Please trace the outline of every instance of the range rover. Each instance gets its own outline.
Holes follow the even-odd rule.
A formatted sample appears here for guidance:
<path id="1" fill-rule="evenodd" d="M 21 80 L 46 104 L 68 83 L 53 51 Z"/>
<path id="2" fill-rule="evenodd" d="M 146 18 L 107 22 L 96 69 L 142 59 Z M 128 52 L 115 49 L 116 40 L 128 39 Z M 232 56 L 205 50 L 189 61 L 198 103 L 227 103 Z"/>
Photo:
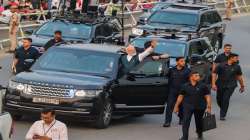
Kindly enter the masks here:
<path id="1" fill-rule="evenodd" d="M 60 44 L 62 45 L 52 47 L 36 61 L 30 70 L 20 73 L 10 79 L 6 92 L 4 100 L 4 109 L 9 112 L 16 120 L 26 114 L 38 114 L 43 107 L 49 106 L 56 110 L 57 116 L 75 117 L 93 122 L 97 128 L 107 128 L 111 122 L 112 116 L 128 114 L 134 115 L 153 114 L 162 114 L 164 110 L 167 93 L 168 80 L 167 75 L 169 64 L 169 59 L 153 60 L 149 57 L 137 66 L 126 75 L 119 74 L 120 64 L 120 57 L 125 54 L 121 54 L 120 47 L 101 44 Z"/>

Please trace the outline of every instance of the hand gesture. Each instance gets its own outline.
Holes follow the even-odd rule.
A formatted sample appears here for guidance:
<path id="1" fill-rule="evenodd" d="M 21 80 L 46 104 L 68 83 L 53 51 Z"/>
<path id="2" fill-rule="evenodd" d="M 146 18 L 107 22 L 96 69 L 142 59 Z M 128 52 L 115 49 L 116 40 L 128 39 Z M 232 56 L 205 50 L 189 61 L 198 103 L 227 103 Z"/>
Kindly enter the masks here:
<path id="1" fill-rule="evenodd" d="M 174 113 L 179 113 L 179 108 L 180 107 L 176 106 L 174 108 Z"/>
<path id="2" fill-rule="evenodd" d="M 243 93 L 245 91 L 245 87 L 243 86 L 241 86 L 239 90 L 240 93 Z"/>
<path id="3" fill-rule="evenodd" d="M 206 111 L 204 111 L 211 114 L 211 107 L 207 107 Z"/>
<path id="4" fill-rule="evenodd" d="M 212 90 L 217 91 L 217 86 L 216 85 L 212 85 Z"/>

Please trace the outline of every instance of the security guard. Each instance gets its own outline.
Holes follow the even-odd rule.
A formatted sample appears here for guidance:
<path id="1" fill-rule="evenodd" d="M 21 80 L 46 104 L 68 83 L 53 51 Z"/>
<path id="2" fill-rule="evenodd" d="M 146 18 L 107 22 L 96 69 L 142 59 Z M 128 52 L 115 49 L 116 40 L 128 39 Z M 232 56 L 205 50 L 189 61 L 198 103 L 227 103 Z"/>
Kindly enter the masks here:
<path id="1" fill-rule="evenodd" d="M 9 25 L 9 32 L 10 46 L 10 50 L 7 52 L 13 53 L 15 50 L 17 46 L 17 35 L 19 23 L 19 18 L 17 12 L 18 7 L 16 6 L 11 6 L 11 8 L 10 9 L 12 14 L 10 18 Z"/>
<path id="2" fill-rule="evenodd" d="M 176 59 L 176 66 L 170 69 L 169 74 L 168 72 L 169 82 L 169 91 L 167 105 L 165 115 L 165 122 L 163 126 L 164 127 L 170 127 L 171 122 L 172 118 L 172 115 L 175 103 L 179 94 L 179 91 L 182 85 L 188 82 L 188 80 L 189 74 L 191 70 L 187 67 L 186 68 L 185 58 L 183 57 L 179 57 L 177 58 Z M 183 116 L 182 113 L 182 108 L 179 113 L 179 124 L 182 124 L 182 120 Z"/>
<path id="3" fill-rule="evenodd" d="M 234 91 L 237 86 L 237 81 L 239 81 L 240 85 L 240 92 L 243 93 L 245 89 L 245 85 L 244 81 L 243 76 L 240 65 L 236 62 L 238 62 L 238 55 L 233 53 L 232 52 L 229 56 L 228 60 L 226 63 L 222 63 L 218 65 L 212 75 L 212 89 L 216 91 L 217 91 L 217 103 L 220 108 L 220 120 L 224 121 L 228 110 L 230 99 Z"/>
<path id="4" fill-rule="evenodd" d="M 227 62 L 228 58 L 228 57 L 232 52 L 232 45 L 230 44 L 225 44 L 224 47 L 224 52 L 218 55 L 214 61 L 213 66 L 213 71 L 214 71 L 217 65 L 221 63 Z"/>
<path id="5" fill-rule="evenodd" d="M 202 131 L 202 119 L 205 112 L 211 113 L 211 100 L 210 91 L 208 87 L 204 84 L 200 82 L 200 76 L 198 72 L 191 72 L 189 76 L 189 82 L 185 83 L 182 87 L 180 91 L 180 94 L 175 105 L 174 110 L 175 113 L 179 112 L 179 107 L 182 102 L 183 104 L 183 124 L 182 128 L 183 136 L 180 140 L 188 140 L 190 122 L 191 122 L 192 115 L 194 114 L 196 127 L 196 131 L 198 135 L 198 138 L 201 139 L 203 138 Z"/>
<path id="6" fill-rule="evenodd" d="M 32 39 L 30 38 L 25 38 L 23 39 L 23 43 L 22 47 L 18 48 L 15 53 L 14 56 L 13 64 L 12 65 L 12 69 L 15 74 L 16 72 L 16 74 L 26 70 L 29 68 L 30 64 L 26 64 L 29 62 L 26 62 L 28 59 L 33 61 L 29 63 L 33 63 L 39 56 L 39 52 L 35 48 L 31 47 Z"/>

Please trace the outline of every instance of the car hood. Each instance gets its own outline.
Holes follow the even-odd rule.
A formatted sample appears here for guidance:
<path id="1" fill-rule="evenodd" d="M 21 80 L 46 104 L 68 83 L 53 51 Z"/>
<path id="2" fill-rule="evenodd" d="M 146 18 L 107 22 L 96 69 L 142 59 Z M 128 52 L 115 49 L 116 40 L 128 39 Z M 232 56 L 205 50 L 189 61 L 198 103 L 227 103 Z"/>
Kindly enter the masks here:
<path id="1" fill-rule="evenodd" d="M 173 31 L 178 32 L 195 32 L 197 31 L 197 27 L 193 26 L 176 25 L 168 24 L 153 23 L 149 23 L 149 24 L 138 26 L 139 29 L 142 29 L 148 31 L 163 30 L 171 32 Z"/>
<path id="2" fill-rule="evenodd" d="M 52 85 L 68 86 L 69 87 L 75 89 L 103 89 L 111 80 L 111 78 L 102 77 L 98 76 L 93 76 L 81 74 L 76 74 L 60 72 L 40 71 L 35 71 L 31 72 L 24 72 L 20 73 L 11 79 L 14 81 L 23 83 L 28 84 L 33 84 L 40 85 L 44 84 L 45 85 L 47 84 L 51 86 Z"/>
<path id="3" fill-rule="evenodd" d="M 38 47 L 43 47 L 49 40 L 53 38 L 53 37 L 38 35 L 31 35 L 30 37 L 32 40 L 32 45 Z M 84 43 L 90 43 L 90 41 L 88 40 L 79 39 L 69 38 L 62 38 L 66 41 L 80 41 Z"/>

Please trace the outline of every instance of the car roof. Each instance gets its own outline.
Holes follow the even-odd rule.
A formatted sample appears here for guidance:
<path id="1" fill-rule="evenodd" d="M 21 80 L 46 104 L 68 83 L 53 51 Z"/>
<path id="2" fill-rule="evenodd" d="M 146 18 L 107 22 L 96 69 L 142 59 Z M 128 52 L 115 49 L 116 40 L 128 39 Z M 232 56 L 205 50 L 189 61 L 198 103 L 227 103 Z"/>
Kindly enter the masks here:
<path id="1" fill-rule="evenodd" d="M 190 4 L 186 4 L 176 3 L 178 4 L 173 4 L 171 5 L 167 8 L 163 9 L 163 11 L 167 11 L 174 12 L 183 13 L 198 14 L 202 11 L 209 10 L 213 9 L 213 8 L 206 5 Z"/>
<path id="2" fill-rule="evenodd" d="M 94 51 L 107 53 L 111 53 L 118 54 L 119 51 L 121 50 L 122 46 L 113 45 L 107 44 L 87 44 L 78 43 L 74 44 L 62 44 L 56 47 L 59 47 L 57 48 L 70 49 L 77 49 L 81 50 Z"/>

